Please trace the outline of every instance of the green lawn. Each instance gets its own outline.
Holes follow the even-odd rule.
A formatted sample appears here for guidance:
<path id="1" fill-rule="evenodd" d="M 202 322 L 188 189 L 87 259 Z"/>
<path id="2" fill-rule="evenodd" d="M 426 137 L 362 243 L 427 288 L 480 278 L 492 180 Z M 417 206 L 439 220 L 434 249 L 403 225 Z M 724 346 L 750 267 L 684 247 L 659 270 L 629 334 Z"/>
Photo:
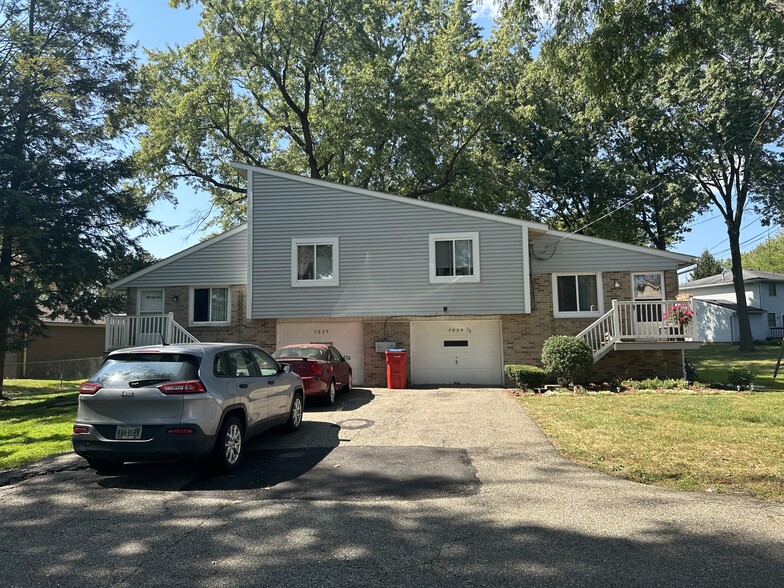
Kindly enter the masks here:
<path id="1" fill-rule="evenodd" d="M 745 366 L 754 368 L 759 373 L 754 385 L 764 386 L 766 390 L 775 390 L 784 391 L 784 373 L 780 373 L 774 382 L 773 375 L 781 346 L 757 345 L 754 353 L 747 354 L 738 352 L 737 345 L 723 344 L 702 345 L 701 349 L 686 351 L 686 359 L 697 368 L 700 383 L 708 384 L 717 382 L 726 384 L 726 376 L 728 368 L 735 366 Z M 781 367 L 784 368 L 784 360 Z"/>
<path id="2" fill-rule="evenodd" d="M 627 479 L 672 488 L 746 495 L 784 503 L 784 392 L 699 392 L 681 391 L 610 394 L 564 395 L 526 395 L 519 399 L 558 449 L 569 458 L 607 473 Z"/>
<path id="3" fill-rule="evenodd" d="M 10 397 L 11 401 L 0 401 L 0 469 L 12 468 L 54 454 L 68 451 L 72 448 L 70 439 L 76 412 L 79 382 L 65 381 L 67 382 L 39 380 L 15 380 L 9 379 L 4 381 L 4 394 Z"/>
<path id="4" fill-rule="evenodd" d="M 741 354 L 732 345 L 705 345 L 701 349 L 686 352 L 686 359 L 697 368 L 700 384 L 691 390 L 653 391 L 616 394 L 552 395 L 523 395 L 520 400 L 560 451 L 573 460 L 626 479 L 672 488 L 748 495 L 784 503 L 784 374 L 774 382 L 773 373 L 780 350 L 779 346 L 759 346 L 753 354 Z M 759 374 L 754 383 L 765 391 L 743 392 L 710 390 L 706 385 L 727 382 L 727 370 L 733 366 L 753 367 Z"/>

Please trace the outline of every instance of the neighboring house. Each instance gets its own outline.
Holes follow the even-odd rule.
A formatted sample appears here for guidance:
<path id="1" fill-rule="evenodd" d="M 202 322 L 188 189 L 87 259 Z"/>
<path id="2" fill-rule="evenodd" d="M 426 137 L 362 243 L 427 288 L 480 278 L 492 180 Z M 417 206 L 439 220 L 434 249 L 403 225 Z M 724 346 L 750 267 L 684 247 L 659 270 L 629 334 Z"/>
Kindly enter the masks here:
<path id="1" fill-rule="evenodd" d="M 543 342 L 552 334 L 582 335 L 595 352 L 597 378 L 682 375 L 682 349 L 697 346 L 692 325 L 676 330 L 664 318 L 677 293 L 677 269 L 694 263 L 690 256 L 550 230 L 544 225 L 330 183 L 235 163 L 235 168 L 248 179 L 248 223 L 194 246 L 112 284 L 128 290 L 128 317 L 108 317 L 108 347 L 188 340 L 252 342 L 270 350 L 285 344 L 329 342 L 351 357 L 355 383 L 382 387 L 386 381 L 385 348 L 396 347 L 408 349 L 408 381 L 414 385 L 453 384 L 503 385 L 503 364 L 514 363 L 539 364 Z"/>
<path id="2" fill-rule="evenodd" d="M 732 273 L 729 271 L 681 285 L 681 292 L 691 295 L 700 314 L 698 333 L 700 339 L 707 342 L 739 342 L 739 334 L 737 311 L 737 298 L 735 292 Z M 753 338 L 759 340 L 774 337 L 780 338 L 784 329 L 784 274 L 750 270 L 743 270 L 745 297 L 749 312 L 749 319 Z"/>
<path id="3" fill-rule="evenodd" d="M 45 321 L 43 335 L 37 337 L 30 342 L 27 348 L 19 352 L 6 354 L 6 364 L 5 377 L 11 378 L 73 379 L 89 377 L 101 362 L 105 347 L 105 324 L 101 321 L 87 325 L 58 319 Z"/>

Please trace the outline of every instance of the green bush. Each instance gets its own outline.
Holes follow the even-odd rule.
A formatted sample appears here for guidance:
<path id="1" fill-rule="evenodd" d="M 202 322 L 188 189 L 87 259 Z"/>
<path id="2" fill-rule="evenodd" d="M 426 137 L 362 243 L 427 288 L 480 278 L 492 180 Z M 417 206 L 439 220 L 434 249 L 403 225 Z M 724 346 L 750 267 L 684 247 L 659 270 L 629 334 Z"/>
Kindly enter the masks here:
<path id="1" fill-rule="evenodd" d="M 727 382 L 733 386 L 747 386 L 751 384 L 757 376 L 757 372 L 753 368 L 740 366 L 734 366 L 729 369 L 727 375 Z"/>
<path id="2" fill-rule="evenodd" d="M 661 379 L 657 378 L 649 378 L 641 380 L 627 380 L 622 383 L 623 388 L 631 388 L 639 390 L 655 390 L 662 389 L 666 390 L 679 389 L 688 389 L 688 384 L 686 380 L 682 379 Z"/>
<path id="3" fill-rule="evenodd" d="M 503 367 L 506 373 L 516 384 L 520 389 L 533 388 L 541 388 L 548 376 L 546 371 L 536 366 L 515 364 L 510 364 Z"/>
<path id="4" fill-rule="evenodd" d="M 542 350 L 542 362 L 546 371 L 554 375 L 560 385 L 567 386 L 576 383 L 583 383 L 591 374 L 593 367 L 593 355 L 590 349 L 582 339 L 569 336 L 551 336 L 544 344 Z"/>

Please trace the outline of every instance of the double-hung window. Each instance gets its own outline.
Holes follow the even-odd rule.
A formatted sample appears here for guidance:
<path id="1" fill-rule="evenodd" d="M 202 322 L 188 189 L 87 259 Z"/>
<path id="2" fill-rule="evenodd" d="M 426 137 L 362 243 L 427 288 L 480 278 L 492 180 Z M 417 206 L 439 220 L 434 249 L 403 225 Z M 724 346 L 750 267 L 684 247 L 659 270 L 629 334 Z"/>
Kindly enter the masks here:
<path id="1" fill-rule="evenodd" d="M 601 280 L 601 274 L 592 273 L 588 274 L 553 274 L 554 305 L 554 316 L 559 318 L 599 316 L 603 311 Z"/>
<path id="2" fill-rule="evenodd" d="M 191 314 L 190 316 L 192 324 L 225 324 L 230 322 L 230 291 L 228 287 L 206 287 L 202 288 L 192 288 L 191 293 Z"/>
<path id="3" fill-rule="evenodd" d="M 430 283 L 476 282 L 480 282 L 479 259 L 479 232 L 462 233 L 434 234 L 429 235 Z"/>
<path id="4" fill-rule="evenodd" d="M 316 238 L 312 239 L 292 239 L 292 286 L 339 286 L 339 257 L 338 250 L 339 238 Z"/>

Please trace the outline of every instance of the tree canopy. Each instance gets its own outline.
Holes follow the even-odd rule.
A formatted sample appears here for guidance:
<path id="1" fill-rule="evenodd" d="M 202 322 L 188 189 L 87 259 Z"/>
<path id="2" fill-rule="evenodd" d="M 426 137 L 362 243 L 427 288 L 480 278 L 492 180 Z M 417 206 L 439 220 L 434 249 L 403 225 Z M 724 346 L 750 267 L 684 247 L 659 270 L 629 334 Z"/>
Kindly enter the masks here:
<path id="1" fill-rule="evenodd" d="M 654 3 L 643 0 L 568 0 L 560 3 L 554 39 L 564 46 L 584 51 L 583 78 L 592 96 L 611 114 L 620 133 L 636 136 L 624 160 L 634 162 L 637 146 L 651 145 L 655 150 L 652 157 L 667 181 L 678 177 L 680 186 L 693 186 L 700 200 L 709 203 L 721 213 L 727 228 L 740 323 L 741 351 L 754 350 L 743 290 L 740 234 L 745 210 L 752 209 L 770 222 L 781 224 L 784 205 L 781 186 L 784 181 L 784 64 L 781 41 L 784 36 L 784 17 L 761 0 L 684 0 Z M 667 207 L 678 200 L 666 198 Z"/>
<path id="2" fill-rule="evenodd" d="M 697 263 L 695 268 L 692 272 L 691 280 L 697 280 L 716 275 L 721 273 L 726 269 L 724 263 L 716 258 L 706 249 L 697 259 Z"/>
<path id="3" fill-rule="evenodd" d="M 41 332 L 41 318 L 63 317 L 77 321 L 96 320 L 118 303 L 103 290 L 117 264 L 127 263 L 128 255 L 141 254 L 137 240 L 128 236 L 127 229 L 146 227 L 146 203 L 121 186 L 132 172 L 129 162 L 118 153 L 115 141 L 128 126 L 128 102 L 134 91 L 134 57 L 123 37 L 129 25 L 102 0 L 3 0 L 0 4 L 0 354 L 23 347 L 28 339 Z M 0 368 L 0 387 L 4 364 Z"/>
<path id="4" fill-rule="evenodd" d="M 201 3 L 203 36 L 188 45 L 149 53 L 149 63 L 141 70 L 145 99 L 139 103 L 145 126 L 136 158 L 148 191 L 170 197 L 178 181 L 209 192 L 222 213 L 221 226 L 231 226 L 243 218 L 245 189 L 228 163 L 233 160 L 395 194 L 440 201 L 492 212 L 503 211 L 518 216 L 527 214 L 527 202 L 521 202 L 514 169 L 499 164 L 498 143 L 488 139 L 495 131 L 502 108 L 497 77 L 504 69 L 491 64 L 487 48 L 473 19 L 470 0 L 302 0 L 205 0 Z M 173 5 L 196 5 L 188 0 L 174 0 Z"/>
<path id="5" fill-rule="evenodd" d="M 743 266 L 748 269 L 780 273 L 784 273 L 784 233 L 780 233 L 766 240 L 747 252 L 742 254 Z"/>

